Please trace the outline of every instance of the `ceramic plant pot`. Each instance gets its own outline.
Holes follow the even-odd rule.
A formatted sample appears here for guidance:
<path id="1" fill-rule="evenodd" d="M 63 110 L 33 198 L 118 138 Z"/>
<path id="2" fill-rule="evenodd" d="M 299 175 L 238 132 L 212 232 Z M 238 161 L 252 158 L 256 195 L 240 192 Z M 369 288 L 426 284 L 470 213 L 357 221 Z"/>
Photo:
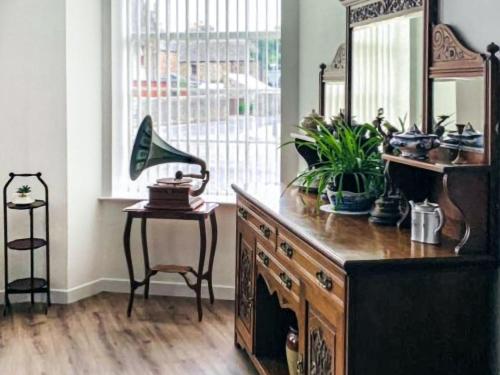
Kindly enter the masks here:
<path id="1" fill-rule="evenodd" d="M 12 200 L 12 204 L 13 203 L 17 205 L 27 205 L 31 204 L 36 201 L 32 198 L 30 193 L 14 193 Z"/>
<path id="2" fill-rule="evenodd" d="M 290 327 L 289 330 L 286 341 L 286 354 L 288 367 L 290 375 L 297 375 L 298 373 L 297 369 L 298 355 L 299 340 L 298 336 L 298 332 L 292 327 Z"/>
<path id="3" fill-rule="evenodd" d="M 332 183 L 328 185 L 326 191 L 328 199 L 334 210 L 347 213 L 351 212 L 354 213 L 366 212 L 371 209 L 374 199 L 366 190 L 366 188 L 361 180 L 358 187 L 353 176 L 349 175 L 345 175 L 343 181 L 341 199 L 339 196 L 338 187 L 339 183 Z"/>
<path id="4" fill-rule="evenodd" d="M 374 200 L 372 196 L 366 192 L 360 193 L 355 193 L 347 191 L 342 191 L 342 199 L 338 198 L 339 193 L 330 189 L 327 189 L 328 198 L 331 204 L 335 211 L 359 213 L 360 212 L 368 212 L 371 208 Z"/>

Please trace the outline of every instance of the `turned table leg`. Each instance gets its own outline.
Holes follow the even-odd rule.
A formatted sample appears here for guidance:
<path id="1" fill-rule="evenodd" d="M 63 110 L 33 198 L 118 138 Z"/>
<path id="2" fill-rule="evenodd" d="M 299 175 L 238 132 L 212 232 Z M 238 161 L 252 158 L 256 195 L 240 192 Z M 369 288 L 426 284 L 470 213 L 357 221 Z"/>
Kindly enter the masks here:
<path id="1" fill-rule="evenodd" d="M 201 296 L 201 288 L 203 279 L 204 263 L 205 263 L 206 247 L 207 243 L 206 238 L 206 232 L 205 217 L 199 219 L 200 241 L 200 252 L 199 263 L 197 273 L 197 277 L 195 289 L 197 304 L 199 321 L 202 321 L 203 311 L 202 313 Z"/>
<path id="2" fill-rule="evenodd" d="M 127 311 L 127 316 L 130 317 L 133 303 L 134 300 L 135 284 L 133 265 L 131 254 L 130 243 L 130 237 L 133 218 L 132 215 L 128 214 L 125 227 L 123 240 L 124 242 L 124 249 L 127 265 L 129 275 L 130 285 L 130 293 L 128 306 Z"/>
<path id="3" fill-rule="evenodd" d="M 215 256 L 217 241 L 217 237 L 218 235 L 216 218 L 215 211 L 210 214 L 211 234 L 211 246 L 209 258 L 209 263 L 207 275 L 208 287 L 209 288 L 210 302 L 212 304 L 214 303 L 213 280 L 212 281 L 213 269 L 213 265 Z"/>
<path id="4" fill-rule="evenodd" d="M 145 299 L 149 299 L 149 294 L 150 282 L 151 272 L 149 258 L 149 254 L 147 240 L 147 219 L 142 217 L 141 226 L 141 234 L 143 253 L 144 262 L 144 266 L 145 272 L 144 271 L 145 278 L 144 295 Z"/>

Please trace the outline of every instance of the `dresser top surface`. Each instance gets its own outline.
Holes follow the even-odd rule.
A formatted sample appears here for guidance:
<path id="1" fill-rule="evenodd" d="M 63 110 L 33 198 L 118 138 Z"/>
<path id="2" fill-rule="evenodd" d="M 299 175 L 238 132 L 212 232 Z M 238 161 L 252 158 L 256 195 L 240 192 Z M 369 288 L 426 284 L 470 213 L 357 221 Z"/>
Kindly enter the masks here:
<path id="1" fill-rule="evenodd" d="M 326 213 L 319 210 L 314 196 L 309 195 L 299 192 L 297 188 L 290 188 L 283 194 L 283 186 L 277 186 L 267 187 L 257 192 L 250 193 L 238 186 L 233 185 L 233 189 L 241 196 L 256 206 L 293 233 L 332 260 L 344 268 L 365 265 L 388 264 L 449 263 L 464 263 L 493 262 L 493 257 L 486 255 L 456 255 L 454 249 L 456 242 L 444 237 L 442 244 L 438 246 L 418 243 L 411 241 L 409 230 L 375 225 L 370 223 L 366 216 L 348 216 Z"/>

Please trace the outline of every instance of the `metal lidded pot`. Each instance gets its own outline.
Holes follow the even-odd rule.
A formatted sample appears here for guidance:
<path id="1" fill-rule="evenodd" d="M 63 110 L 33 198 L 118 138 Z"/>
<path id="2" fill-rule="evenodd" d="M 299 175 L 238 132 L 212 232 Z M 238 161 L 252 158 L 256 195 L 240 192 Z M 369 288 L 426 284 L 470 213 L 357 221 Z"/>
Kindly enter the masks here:
<path id="1" fill-rule="evenodd" d="M 444 216 L 442 211 L 438 204 L 431 203 L 426 200 L 422 203 L 416 203 L 410 200 L 409 202 L 412 208 L 411 240 L 417 242 L 432 244 L 439 244 L 441 241 L 441 231 L 444 225 Z"/>

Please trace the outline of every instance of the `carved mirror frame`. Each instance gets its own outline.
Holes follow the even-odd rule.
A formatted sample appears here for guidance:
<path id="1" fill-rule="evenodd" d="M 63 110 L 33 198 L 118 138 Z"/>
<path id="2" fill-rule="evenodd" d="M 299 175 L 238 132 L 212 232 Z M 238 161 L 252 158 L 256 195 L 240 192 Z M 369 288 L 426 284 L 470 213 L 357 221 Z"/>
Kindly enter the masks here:
<path id="1" fill-rule="evenodd" d="M 424 40 L 427 40 L 428 19 L 426 17 L 427 13 L 426 9 L 429 5 L 430 0 L 339 0 L 346 8 L 346 55 L 345 84 L 345 113 L 347 120 L 352 118 L 351 106 L 352 98 L 352 32 L 354 27 L 363 25 L 407 14 L 420 9 L 424 11 L 424 29 L 425 31 Z M 427 46 L 424 45 L 424 52 Z"/>
<path id="2" fill-rule="evenodd" d="M 474 77 L 481 76 L 485 78 L 485 109 L 484 154 L 465 153 L 471 162 L 490 165 L 498 159 L 500 151 L 496 147 L 500 116 L 497 103 L 500 99 L 499 88 L 500 83 L 499 64 L 496 54 L 500 48 L 492 43 L 488 48 L 489 55 L 484 55 L 467 48 L 458 35 L 448 26 L 440 23 L 438 14 L 439 0 L 339 0 L 346 8 L 346 29 L 345 72 L 345 114 L 347 119 L 351 119 L 352 83 L 352 32 L 354 27 L 406 14 L 419 9 L 423 10 L 424 24 L 424 44 L 423 48 L 424 62 L 423 86 L 422 88 L 423 102 L 422 126 L 425 133 L 432 132 L 433 108 L 433 82 L 435 78 L 448 77 Z M 322 94 L 320 84 L 320 99 Z"/>
<path id="3" fill-rule="evenodd" d="M 335 55 L 333 60 L 329 65 L 323 64 L 320 65 L 319 82 L 319 113 L 321 116 L 325 116 L 326 100 L 326 95 L 325 90 L 327 82 L 345 82 L 346 78 L 346 44 L 342 43 L 338 48 Z"/>
<path id="4" fill-rule="evenodd" d="M 464 157 L 472 164 L 479 164 L 490 165 L 496 158 L 496 128 L 498 121 L 498 108 L 499 64 L 496 54 L 499 50 L 498 46 L 492 43 L 487 48 L 488 54 L 482 54 L 468 48 L 458 35 L 450 26 L 437 22 L 437 13 L 430 20 L 436 20 L 431 25 L 429 32 L 424 87 L 424 129 L 427 133 L 432 131 L 433 110 L 434 97 L 433 84 L 434 80 L 442 78 L 471 78 L 476 77 L 484 78 L 484 111 L 485 115 L 484 128 L 484 151 L 479 153 L 463 151 Z M 453 158 L 452 154 L 447 158 Z M 443 155 L 438 158 L 443 159 Z"/>

